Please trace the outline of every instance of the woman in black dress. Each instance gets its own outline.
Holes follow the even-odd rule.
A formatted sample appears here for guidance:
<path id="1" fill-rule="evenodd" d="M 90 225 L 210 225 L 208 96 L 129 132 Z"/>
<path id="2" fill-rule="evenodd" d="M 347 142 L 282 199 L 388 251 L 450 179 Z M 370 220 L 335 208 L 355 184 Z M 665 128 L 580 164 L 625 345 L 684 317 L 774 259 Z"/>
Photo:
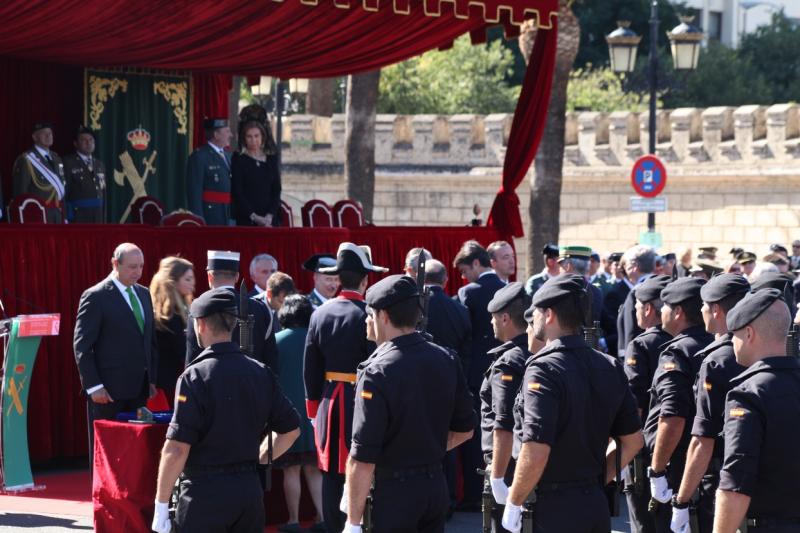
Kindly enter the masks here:
<path id="1" fill-rule="evenodd" d="M 265 126 L 260 121 L 249 121 L 241 128 L 243 149 L 233 155 L 231 169 L 233 210 L 237 226 L 280 226 L 280 200 L 281 186 L 275 144 Z"/>
<path id="2" fill-rule="evenodd" d="M 195 279 L 192 262 L 178 257 L 166 257 L 160 261 L 158 272 L 153 277 L 149 286 L 154 309 L 155 334 L 158 351 L 157 387 L 164 391 L 168 402 L 172 407 L 177 379 L 183 370 L 186 350 L 186 330 L 188 315 L 188 309 L 193 297 L 195 286 Z"/>

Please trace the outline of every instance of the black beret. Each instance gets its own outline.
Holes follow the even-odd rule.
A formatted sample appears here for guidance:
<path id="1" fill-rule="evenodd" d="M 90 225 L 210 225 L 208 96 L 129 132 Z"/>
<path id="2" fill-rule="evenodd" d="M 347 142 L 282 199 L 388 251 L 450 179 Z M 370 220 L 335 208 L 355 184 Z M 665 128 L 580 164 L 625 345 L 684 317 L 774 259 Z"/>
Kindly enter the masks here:
<path id="1" fill-rule="evenodd" d="M 559 248 L 556 244 L 548 243 L 544 245 L 541 253 L 549 258 L 555 258 L 559 256 L 560 252 Z"/>
<path id="2" fill-rule="evenodd" d="M 391 275 L 381 280 L 367 290 L 365 298 L 367 305 L 376 310 L 386 309 L 396 304 L 409 299 L 419 297 L 419 292 L 415 280 L 407 275 Z"/>
<path id="3" fill-rule="evenodd" d="M 524 284 L 520 282 L 513 282 L 498 290 L 492 299 L 488 304 L 487 309 L 488 313 L 494 313 L 499 312 L 506 308 L 516 299 L 521 299 L 527 304 L 527 294 L 524 287 Z M 524 307 L 528 307 L 526 304 Z"/>
<path id="4" fill-rule="evenodd" d="M 319 272 L 319 268 L 326 268 L 335 267 L 337 263 L 335 254 L 315 254 L 305 261 L 302 266 L 303 269 L 312 272 Z"/>
<path id="5" fill-rule="evenodd" d="M 750 284 L 741 274 L 726 273 L 714 277 L 702 286 L 700 293 L 703 301 L 711 303 L 718 302 L 727 297 L 735 295 L 742 295 L 750 291 Z"/>
<path id="6" fill-rule="evenodd" d="M 662 291 L 670 282 L 672 278 L 666 275 L 657 275 L 649 278 L 636 287 L 634 295 L 636 299 L 644 303 L 647 303 L 659 299 Z"/>
<path id="7" fill-rule="evenodd" d="M 45 121 L 40 121 L 40 122 L 33 123 L 31 132 L 34 133 L 39 130 L 44 129 L 53 129 L 53 125 L 51 122 Z"/>
<path id="8" fill-rule="evenodd" d="M 611 262 L 619 262 L 623 256 L 623 252 L 615 252 L 610 254 L 609 253 L 608 260 Z"/>
<path id="9" fill-rule="evenodd" d="M 532 306 L 540 308 L 549 308 L 559 301 L 570 296 L 582 296 L 586 294 L 586 282 L 583 277 L 575 274 L 563 274 L 549 279 L 534 293 L 533 297 Z"/>
<path id="10" fill-rule="evenodd" d="M 774 272 L 764 272 L 758 276 L 758 278 L 752 283 L 751 287 L 753 291 L 756 291 L 768 288 L 772 288 L 784 291 L 788 284 L 792 282 L 791 277 L 785 274 Z"/>
<path id="11" fill-rule="evenodd" d="M 84 125 L 80 125 L 77 129 L 75 135 L 76 140 L 81 134 L 87 134 L 91 135 L 95 140 L 96 138 L 94 131 Z"/>
<path id="12" fill-rule="evenodd" d="M 726 322 L 727 326 L 730 331 L 736 331 L 745 327 L 756 319 L 770 306 L 776 301 L 781 299 L 782 293 L 780 290 L 773 288 L 766 288 L 761 290 L 750 292 L 729 311 L 726 318 Z"/>
<path id="13" fill-rule="evenodd" d="M 217 288 L 205 292 L 192 302 L 190 309 L 190 315 L 195 318 L 200 318 L 219 313 L 225 313 L 236 316 L 238 315 L 238 308 L 235 292 L 227 288 Z"/>
<path id="14" fill-rule="evenodd" d="M 688 277 L 683 277 L 669 283 L 662 291 L 660 296 L 662 301 L 668 305 L 672 306 L 681 304 L 690 300 L 695 300 L 698 305 L 701 300 L 701 288 L 706 282 L 700 278 Z"/>
<path id="15" fill-rule="evenodd" d="M 532 323 L 533 321 L 533 315 L 535 308 L 536 307 L 530 306 L 525 312 L 523 316 L 524 316 L 524 320 L 528 323 Z"/>

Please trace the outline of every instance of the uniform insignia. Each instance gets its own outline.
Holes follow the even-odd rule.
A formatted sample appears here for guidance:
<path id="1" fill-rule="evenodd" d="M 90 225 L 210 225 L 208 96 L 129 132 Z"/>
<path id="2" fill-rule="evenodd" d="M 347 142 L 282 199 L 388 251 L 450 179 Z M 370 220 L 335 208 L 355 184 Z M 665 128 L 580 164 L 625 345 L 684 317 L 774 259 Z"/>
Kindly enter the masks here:
<path id="1" fill-rule="evenodd" d="M 705 390 L 712 390 L 712 385 L 710 382 L 706 381 L 705 381 L 703 386 Z"/>
<path id="2" fill-rule="evenodd" d="M 541 384 L 537 382 L 529 382 L 528 385 L 528 390 L 532 391 L 536 391 L 540 390 Z"/>
<path id="3" fill-rule="evenodd" d="M 363 399 L 370 400 L 373 398 L 373 393 L 368 391 L 362 391 L 361 394 L 361 396 Z"/>
<path id="4" fill-rule="evenodd" d="M 177 398 L 178 401 L 182 403 L 184 403 L 187 401 L 187 397 L 184 395 L 178 395 Z"/>
<path id="5" fill-rule="evenodd" d="M 501 380 L 504 381 L 513 381 L 513 376 L 508 374 L 502 374 L 501 376 Z"/>
<path id="6" fill-rule="evenodd" d="M 629 358 L 626 360 L 626 364 L 630 366 L 633 366 L 637 364 L 637 360 L 634 358 Z"/>
<path id="7" fill-rule="evenodd" d="M 675 363 L 669 362 L 664 364 L 664 370 L 674 370 L 676 367 Z"/>
<path id="8" fill-rule="evenodd" d="M 739 418 L 744 416 L 746 412 L 744 409 L 740 408 L 734 408 L 730 409 L 729 414 L 731 417 L 735 417 Z"/>

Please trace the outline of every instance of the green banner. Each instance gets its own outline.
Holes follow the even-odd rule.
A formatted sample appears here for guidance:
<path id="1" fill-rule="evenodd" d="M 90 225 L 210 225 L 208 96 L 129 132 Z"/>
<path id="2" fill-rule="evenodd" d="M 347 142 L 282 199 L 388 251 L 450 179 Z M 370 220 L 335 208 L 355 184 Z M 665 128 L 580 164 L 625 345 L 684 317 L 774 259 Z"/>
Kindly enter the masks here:
<path id="1" fill-rule="evenodd" d="M 34 487 L 28 451 L 27 424 L 27 403 L 32 372 L 41 337 L 39 336 L 20 337 L 20 320 L 15 318 L 12 322 L 5 362 L 5 371 L 2 382 L 2 400 L 0 404 L 2 408 L 2 418 L 0 422 L 0 439 L 2 443 L 2 462 L 3 488 L 8 491 L 24 490 Z"/>
<path id="2" fill-rule="evenodd" d="M 110 222 L 125 222 L 129 220 L 130 208 L 137 198 L 144 196 L 155 196 L 165 205 L 166 213 L 185 206 L 185 175 L 187 159 L 190 152 L 192 126 L 191 81 L 189 76 L 135 73 L 87 69 L 85 77 L 85 122 L 96 134 L 96 156 L 104 162 L 112 179 L 107 179 L 107 215 Z"/>

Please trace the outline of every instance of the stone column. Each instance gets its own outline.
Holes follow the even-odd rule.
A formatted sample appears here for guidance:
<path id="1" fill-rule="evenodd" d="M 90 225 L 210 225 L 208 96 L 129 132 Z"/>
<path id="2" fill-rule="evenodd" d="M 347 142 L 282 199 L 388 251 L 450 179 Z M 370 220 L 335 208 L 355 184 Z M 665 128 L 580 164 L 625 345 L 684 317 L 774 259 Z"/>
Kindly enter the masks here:
<path id="1" fill-rule="evenodd" d="M 800 128 L 800 124 L 798 124 L 798 108 L 796 104 L 790 103 L 785 104 L 778 104 L 771 106 L 766 110 L 767 120 L 767 144 L 772 155 L 779 160 L 783 160 L 787 158 L 786 141 L 798 136 Z"/>
<path id="2" fill-rule="evenodd" d="M 719 162 L 721 158 L 720 144 L 733 138 L 733 108 L 729 107 L 711 107 L 702 112 L 703 127 L 702 132 L 702 137 L 703 147 L 710 160 L 714 162 Z"/>

